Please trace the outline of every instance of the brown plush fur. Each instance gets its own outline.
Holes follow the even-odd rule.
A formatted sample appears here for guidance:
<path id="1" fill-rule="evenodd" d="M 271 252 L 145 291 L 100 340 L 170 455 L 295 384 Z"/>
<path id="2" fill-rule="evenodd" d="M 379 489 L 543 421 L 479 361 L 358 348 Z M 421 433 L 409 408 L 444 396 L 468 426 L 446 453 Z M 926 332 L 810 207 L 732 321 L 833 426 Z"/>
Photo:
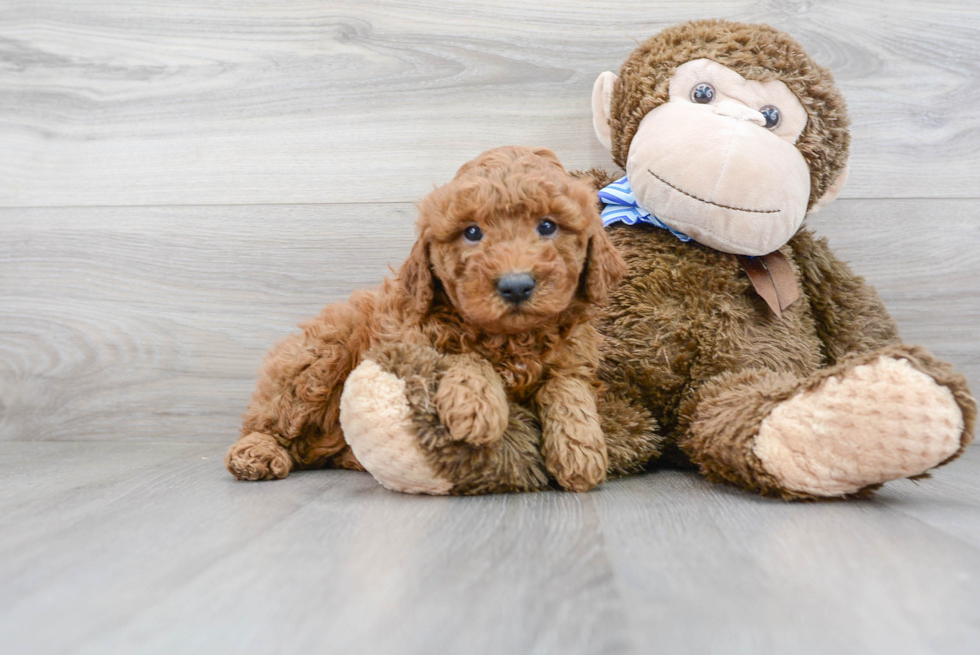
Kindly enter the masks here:
<path id="1" fill-rule="evenodd" d="M 609 389 L 600 399 L 601 416 L 622 415 L 624 404 L 636 412 L 648 411 L 652 419 L 645 430 L 626 429 L 604 420 L 607 447 L 611 451 L 649 443 L 648 430 L 658 430 L 666 462 L 695 464 L 711 480 L 731 482 L 766 495 L 795 499 L 811 497 L 779 487 L 750 452 L 759 425 L 777 403 L 841 370 L 884 355 L 908 360 L 952 392 L 964 415 L 963 447 L 971 441 L 977 408 L 963 377 L 922 350 L 901 346 L 896 328 L 873 289 L 832 255 L 825 241 L 816 239 L 804 228 L 781 250 L 789 258 L 805 296 L 777 318 L 755 291 L 734 257 L 695 243 L 681 243 L 667 231 L 647 226 L 612 226 L 609 235 L 629 266 L 630 274 L 615 291 L 599 328 L 604 336 L 600 377 Z M 654 462 L 658 454 L 648 452 L 649 460 L 629 462 L 633 467 Z"/>
<path id="2" fill-rule="evenodd" d="M 358 466 L 346 445 L 339 421 L 339 400 L 345 379 L 369 349 L 387 344 L 426 346 L 444 355 L 466 355 L 447 360 L 446 385 L 435 392 L 434 405 L 452 437 L 475 448 L 500 439 L 507 422 L 528 425 L 526 413 L 508 419 L 508 404 L 530 407 L 546 418 L 543 437 L 555 456 L 551 472 L 565 488 L 584 489 L 596 485 L 605 476 L 606 452 L 596 427 L 574 409 L 594 399 L 599 340 L 590 320 L 624 271 L 622 261 L 602 229 L 590 183 L 570 178 L 551 151 L 499 147 L 464 165 L 452 182 L 435 190 L 419 204 L 419 238 L 395 280 L 386 279 L 378 290 L 356 292 L 348 302 L 327 306 L 317 318 L 303 325 L 303 331 L 279 343 L 268 356 L 243 424 L 240 440 L 230 450 L 225 464 L 239 479 L 280 479 L 295 467 Z M 496 279 L 509 272 L 530 272 L 538 283 L 532 297 L 516 309 L 497 294 Z M 535 230 L 545 215 L 560 225 L 556 236 L 543 237 Z M 477 245 L 466 242 L 461 233 L 470 225 L 480 225 L 485 236 Z"/>
<path id="3" fill-rule="evenodd" d="M 802 390 L 814 388 L 828 377 L 882 356 L 905 360 L 952 392 L 964 418 L 960 452 L 972 438 L 977 408 L 963 377 L 922 350 L 901 345 L 896 326 L 873 289 L 834 256 L 826 243 L 803 228 L 781 250 L 791 262 L 802 296 L 778 319 L 753 288 L 735 257 L 693 242 L 682 243 L 665 230 L 643 225 L 610 227 L 609 235 L 628 265 L 629 275 L 611 296 L 611 302 L 599 328 L 604 336 L 600 377 L 608 387 L 599 404 L 609 452 L 628 453 L 620 465 L 625 472 L 657 461 L 696 465 L 709 479 L 733 483 L 762 494 L 792 499 L 809 499 L 813 496 L 781 487 L 751 450 L 760 425 L 776 405 Z M 755 81 L 782 80 L 806 107 L 808 124 L 796 144 L 811 170 L 810 207 L 824 194 L 846 165 L 849 142 L 845 104 L 828 70 L 814 63 L 796 41 L 767 26 L 709 20 L 678 24 L 643 42 L 624 63 L 613 91 L 609 121 L 615 162 L 624 168 L 632 139 L 643 116 L 668 100 L 668 85 L 676 67 L 693 59 L 710 58 Z M 617 177 L 595 168 L 587 173 L 599 189 Z M 855 495 L 869 494 L 877 485 L 869 485 Z"/>
<path id="4" fill-rule="evenodd" d="M 681 448 L 696 462 L 709 480 L 734 483 L 765 495 L 777 495 L 787 499 L 812 499 L 810 495 L 785 489 L 762 467 L 752 447 L 762 421 L 780 404 L 798 393 L 815 389 L 828 379 L 860 365 L 870 363 L 883 356 L 906 360 L 917 370 L 925 373 L 952 392 L 964 414 L 964 433 L 972 436 L 976 418 L 976 402 L 968 393 L 964 377 L 955 373 L 949 364 L 938 360 L 923 348 L 897 344 L 862 354 L 852 354 L 836 365 L 827 367 L 804 379 L 799 379 L 789 374 L 755 369 L 722 375 L 708 383 L 699 391 L 695 417 Z M 969 441 L 964 438 L 958 451 L 941 464 L 951 461 L 962 453 Z M 861 497 L 881 485 L 873 485 L 853 494 Z"/>
<path id="5" fill-rule="evenodd" d="M 721 20 L 698 20 L 671 26 L 643 42 L 623 64 L 612 95 L 610 113 L 613 160 L 624 169 L 632 138 L 645 114 L 669 100 L 668 84 L 677 67 L 690 60 L 707 58 L 733 69 L 747 79 L 764 82 L 775 79 L 782 81 L 802 101 L 807 113 L 807 124 L 796 144 L 811 170 L 811 207 L 835 181 L 847 163 L 850 140 L 845 100 L 835 86 L 830 71 L 813 61 L 800 44 L 785 33 L 765 25 L 740 23 Z"/>

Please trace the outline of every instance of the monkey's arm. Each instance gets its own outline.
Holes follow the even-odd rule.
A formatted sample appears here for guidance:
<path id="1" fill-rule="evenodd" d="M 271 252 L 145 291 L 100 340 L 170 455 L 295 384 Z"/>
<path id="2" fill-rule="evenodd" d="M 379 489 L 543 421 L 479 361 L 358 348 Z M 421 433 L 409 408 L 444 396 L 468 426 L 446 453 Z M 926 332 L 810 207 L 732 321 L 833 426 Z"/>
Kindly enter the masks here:
<path id="1" fill-rule="evenodd" d="M 887 345 L 901 343 L 897 326 L 887 311 L 874 288 L 852 272 L 849 266 L 835 257 L 824 238 L 818 239 L 808 230 L 802 229 L 790 242 L 795 260 L 801 275 L 802 295 L 809 301 L 816 323 L 817 333 L 822 342 L 827 364 L 832 366 L 845 355 L 868 353 Z"/>

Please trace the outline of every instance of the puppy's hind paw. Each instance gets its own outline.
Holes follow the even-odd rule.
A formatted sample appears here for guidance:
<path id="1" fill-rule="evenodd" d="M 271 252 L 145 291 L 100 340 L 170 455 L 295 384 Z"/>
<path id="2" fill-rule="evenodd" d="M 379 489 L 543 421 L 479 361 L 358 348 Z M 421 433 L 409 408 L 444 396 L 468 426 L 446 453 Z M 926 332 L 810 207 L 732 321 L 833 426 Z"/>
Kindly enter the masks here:
<path id="1" fill-rule="evenodd" d="M 225 459 L 225 464 L 229 471 L 238 479 L 251 481 L 281 479 L 287 477 L 292 467 L 292 461 L 287 451 L 278 444 L 272 436 L 258 432 L 253 432 L 238 440 L 230 449 Z"/>

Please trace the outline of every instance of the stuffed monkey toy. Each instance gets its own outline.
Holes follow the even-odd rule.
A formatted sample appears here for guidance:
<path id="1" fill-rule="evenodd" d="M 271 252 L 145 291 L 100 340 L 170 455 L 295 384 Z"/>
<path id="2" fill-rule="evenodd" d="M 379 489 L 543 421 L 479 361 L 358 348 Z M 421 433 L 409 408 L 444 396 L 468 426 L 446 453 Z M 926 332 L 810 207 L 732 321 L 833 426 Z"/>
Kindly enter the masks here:
<path id="1" fill-rule="evenodd" d="M 906 345 L 875 291 L 833 255 L 827 243 L 802 226 L 807 212 L 817 211 L 838 196 L 847 174 L 849 135 L 845 103 L 828 70 L 815 63 L 794 39 L 768 26 L 708 20 L 674 25 L 639 45 L 616 74 L 603 72 L 595 83 L 592 101 L 596 134 L 626 174 L 614 177 L 593 168 L 605 226 L 629 270 L 598 325 L 603 338 L 599 376 L 605 388 L 598 403 L 611 476 L 625 474 L 663 464 L 696 466 L 708 480 L 730 483 L 751 492 L 790 500 L 865 496 L 888 480 L 920 476 L 958 456 L 972 439 L 977 407 L 963 376 L 922 348 Z M 355 454 L 377 448 L 385 419 L 382 412 L 343 416 L 345 434 Z M 479 446 L 480 465 L 465 467 L 467 476 L 495 476 L 498 443 Z M 408 399 L 411 412 L 422 416 L 425 407 Z"/>

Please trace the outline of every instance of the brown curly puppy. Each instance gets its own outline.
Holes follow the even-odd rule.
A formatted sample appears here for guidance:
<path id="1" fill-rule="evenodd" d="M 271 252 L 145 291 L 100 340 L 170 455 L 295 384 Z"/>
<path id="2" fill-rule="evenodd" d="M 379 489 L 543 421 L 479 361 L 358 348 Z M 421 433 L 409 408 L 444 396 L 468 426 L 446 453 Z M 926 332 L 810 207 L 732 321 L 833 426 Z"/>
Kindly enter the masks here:
<path id="1" fill-rule="evenodd" d="M 548 471 L 565 488 L 584 491 L 604 480 L 608 457 L 595 408 L 599 337 L 590 322 L 594 311 L 626 269 L 603 230 L 591 184 L 570 177 L 550 150 L 506 147 L 488 151 L 462 167 L 451 182 L 435 190 L 419 204 L 418 239 L 395 279 L 386 279 L 377 290 L 355 292 L 348 302 L 329 305 L 318 316 L 275 347 L 266 360 L 238 440 L 226 457 L 227 468 L 241 480 L 283 479 L 293 468 L 361 467 L 345 442 L 339 419 L 341 393 L 346 378 L 368 352 L 396 344 L 429 347 L 445 358 L 446 368 L 432 401 L 451 438 L 477 449 L 500 440 L 510 419 L 509 402 L 531 408 L 541 421 L 541 449 Z"/>

